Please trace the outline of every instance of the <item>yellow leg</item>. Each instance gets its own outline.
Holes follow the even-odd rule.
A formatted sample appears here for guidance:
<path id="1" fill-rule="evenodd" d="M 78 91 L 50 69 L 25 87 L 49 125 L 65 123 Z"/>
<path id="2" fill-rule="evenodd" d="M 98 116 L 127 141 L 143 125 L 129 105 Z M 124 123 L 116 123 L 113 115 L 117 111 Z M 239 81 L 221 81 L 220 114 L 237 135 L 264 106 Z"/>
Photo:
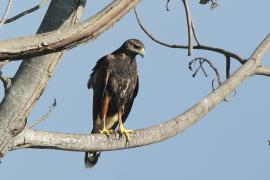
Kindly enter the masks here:
<path id="1" fill-rule="evenodd" d="M 106 129 L 105 122 L 105 118 L 103 118 L 102 122 L 103 120 L 103 129 L 98 131 L 102 134 L 106 134 L 104 135 L 109 136 L 112 132 L 113 134 L 113 130 Z"/>
<path id="2" fill-rule="evenodd" d="M 134 130 L 129 130 L 124 128 L 122 121 L 122 113 L 118 113 L 119 128 L 119 131 L 120 135 L 124 135 L 125 136 L 127 141 L 129 141 L 129 133 L 132 133 L 133 131 Z"/>

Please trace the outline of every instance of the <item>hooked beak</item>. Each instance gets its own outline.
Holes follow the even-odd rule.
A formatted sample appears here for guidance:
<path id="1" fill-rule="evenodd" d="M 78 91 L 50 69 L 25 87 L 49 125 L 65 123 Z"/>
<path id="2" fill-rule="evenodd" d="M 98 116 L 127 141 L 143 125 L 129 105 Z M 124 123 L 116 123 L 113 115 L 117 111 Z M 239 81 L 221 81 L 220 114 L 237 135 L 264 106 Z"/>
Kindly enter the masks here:
<path id="1" fill-rule="evenodd" d="M 142 47 L 139 52 L 139 55 L 143 58 L 145 53 L 145 49 Z"/>

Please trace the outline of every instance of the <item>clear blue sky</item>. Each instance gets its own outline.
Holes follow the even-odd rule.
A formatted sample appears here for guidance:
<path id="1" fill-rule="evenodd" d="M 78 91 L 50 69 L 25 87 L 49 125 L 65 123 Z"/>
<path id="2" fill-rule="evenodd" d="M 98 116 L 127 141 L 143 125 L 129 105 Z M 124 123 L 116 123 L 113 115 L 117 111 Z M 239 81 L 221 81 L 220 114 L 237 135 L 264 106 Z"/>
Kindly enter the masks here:
<path id="1" fill-rule="evenodd" d="M 256 179 L 269 179 L 270 153 L 270 147 L 267 142 L 270 136 L 269 106 L 270 79 L 266 77 L 251 77 L 238 88 L 236 96 L 228 103 L 222 103 L 199 122 L 183 133 L 164 142 L 144 147 L 126 150 L 103 153 L 97 166 L 90 170 L 84 168 L 83 159 L 83 153 L 51 150 L 37 150 L 27 149 L 10 152 L 2 161 L 0 168 L 1 179 L 9 180 L 17 178 L 46 180 L 51 179 L 78 179 L 82 180 L 93 179 L 127 179 L 131 180 L 146 179 L 177 179 L 194 180 L 201 179 L 214 180 L 243 179 L 247 180 Z M 126 39 L 137 38 L 144 42 L 146 49 L 145 59 L 137 58 L 140 78 L 140 90 L 126 124 L 126 128 L 137 129 L 147 127 L 167 120 L 184 111 L 211 91 L 212 72 L 207 79 L 200 72 L 198 77 L 192 78 L 191 73 L 188 69 L 188 62 L 194 57 L 207 57 L 218 67 L 220 71 L 224 71 L 224 57 L 211 52 L 201 51 L 194 51 L 192 58 L 187 56 L 186 50 L 165 48 L 151 41 L 140 29 L 131 10 L 128 15 L 94 41 L 80 46 L 67 52 L 58 66 L 46 90 L 30 115 L 29 122 L 33 121 L 45 113 L 55 97 L 59 103 L 53 114 L 35 129 L 61 132 L 86 133 L 90 132 L 91 126 L 92 92 L 85 87 L 89 74 L 95 63 L 100 57 L 118 48 Z M 208 6 L 200 6 L 197 1 L 190 1 L 190 6 L 193 19 L 200 41 L 205 44 L 226 49 L 248 58 L 261 40 L 268 34 L 270 29 L 269 18 L 270 1 L 219 0 L 220 6 L 212 12 Z M 183 8 L 181 1 L 170 1 L 171 12 L 167 12 L 165 8 L 166 0 L 157 1 L 143 1 L 136 7 L 145 27 L 160 39 L 167 42 L 183 44 L 187 43 L 186 25 Z M 1 39 L 33 34 L 36 30 L 47 9 L 43 9 L 29 17 L 25 17 L 10 25 L 4 26 L 0 31 Z M 95 13 L 111 1 L 88 1 L 85 12 L 84 19 Z M 38 2 L 36 1 L 26 1 L 22 3 L 15 1 L 10 14 L 14 15 Z M 3 73 L 13 74 L 19 63 L 14 63 L 7 66 Z M 270 56 L 266 55 L 264 63 L 269 65 Z M 234 69 L 239 64 L 234 63 Z"/>

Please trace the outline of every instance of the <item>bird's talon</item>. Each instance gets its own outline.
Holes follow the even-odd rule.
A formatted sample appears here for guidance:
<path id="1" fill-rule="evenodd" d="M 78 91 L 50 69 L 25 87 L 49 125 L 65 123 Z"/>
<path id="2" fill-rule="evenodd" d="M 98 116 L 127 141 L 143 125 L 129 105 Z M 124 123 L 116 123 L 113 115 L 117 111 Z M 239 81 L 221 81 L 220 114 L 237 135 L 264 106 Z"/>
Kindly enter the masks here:
<path id="1" fill-rule="evenodd" d="M 113 133 L 113 130 L 109 130 L 104 128 L 104 129 L 98 131 L 102 134 L 106 134 L 104 135 L 108 136 Z"/>
<path id="2" fill-rule="evenodd" d="M 129 133 L 133 133 L 133 130 L 124 129 L 122 126 L 120 129 L 119 127 L 119 133 L 122 137 L 123 134 L 126 138 L 128 142 L 129 140 Z"/>

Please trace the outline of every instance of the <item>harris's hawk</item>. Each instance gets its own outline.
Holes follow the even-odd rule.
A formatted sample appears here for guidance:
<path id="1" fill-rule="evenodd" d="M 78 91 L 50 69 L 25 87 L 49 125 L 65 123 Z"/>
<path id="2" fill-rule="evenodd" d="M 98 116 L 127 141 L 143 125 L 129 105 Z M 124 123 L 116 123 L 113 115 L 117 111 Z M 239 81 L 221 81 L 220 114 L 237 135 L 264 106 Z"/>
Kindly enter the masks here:
<path id="1" fill-rule="evenodd" d="M 94 93 L 93 94 L 93 128 L 91 133 L 99 133 L 107 135 L 107 136 L 115 130 L 118 125 L 119 134 L 125 136 L 128 142 L 129 138 L 129 133 L 132 133 L 132 130 L 128 130 L 124 128 L 123 124 L 127 118 L 132 107 L 135 98 L 138 92 L 139 84 L 136 61 L 135 57 L 138 55 L 144 56 L 144 44 L 140 41 L 136 39 L 129 39 L 123 43 L 123 45 L 114 52 L 99 59 L 93 69 L 87 84 L 88 88 L 92 88 Z M 101 152 L 85 152 L 85 167 L 92 167 L 96 164 Z"/>

